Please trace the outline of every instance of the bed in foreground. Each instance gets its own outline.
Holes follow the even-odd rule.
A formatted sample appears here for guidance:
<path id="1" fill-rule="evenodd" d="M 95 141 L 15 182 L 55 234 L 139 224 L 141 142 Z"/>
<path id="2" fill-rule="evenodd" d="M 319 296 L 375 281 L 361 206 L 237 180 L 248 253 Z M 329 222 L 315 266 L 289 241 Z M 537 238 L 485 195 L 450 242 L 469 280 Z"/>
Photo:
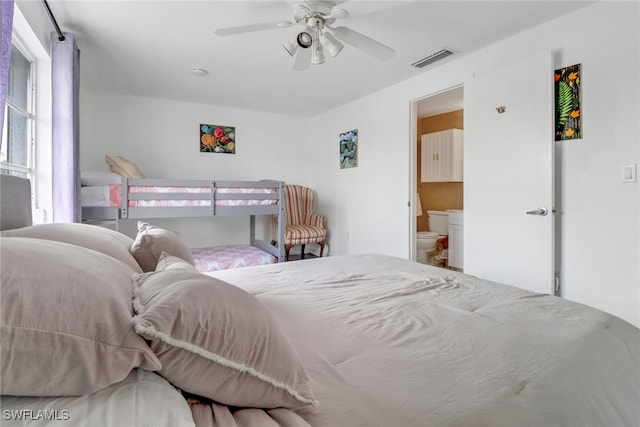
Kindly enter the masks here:
<path id="1" fill-rule="evenodd" d="M 548 295 L 542 295 L 393 257 L 378 255 L 354 255 L 316 259 L 234 271 L 217 272 L 213 275 L 253 293 L 275 314 L 296 347 L 308 371 L 319 407 L 302 409 L 301 414 L 313 426 L 636 426 L 640 424 L 640 331 L 626 322 L 597 310 Z"/>
<path id="2" fill-rule="evenodd" d="M 18 228 L 0 237 L 2 269 L 1 399 L 2 426 L 225 426 L 335 427 L 502 426 L 509 427 L 638 426 L 640 422 L 640 330 L 621 319 L 576 303 L 389 256 L 371 254 L 337 256 L 200 274 L 177 254 L 163 252 L 154 270 L 145 272 L 130 253 L 133 240 L 114 231 L 81 224 L 24 227 L 24 221 L 6 221 L 3 198 L 3 227 Z"/>

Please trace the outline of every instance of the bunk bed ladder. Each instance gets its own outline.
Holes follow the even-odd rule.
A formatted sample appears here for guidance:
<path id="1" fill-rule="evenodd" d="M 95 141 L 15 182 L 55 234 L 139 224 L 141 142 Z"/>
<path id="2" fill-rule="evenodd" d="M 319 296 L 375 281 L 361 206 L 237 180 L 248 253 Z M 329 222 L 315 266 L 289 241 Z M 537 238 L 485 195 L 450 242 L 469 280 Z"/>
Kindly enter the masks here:
<path id="1" fill-rule="evenodd" d="M 284 241 L 285 243 L 284 231 L 285 233 L 285 220 L 286 222 L 285 213 L 285 201 L 284 182 L 280 180 L 278 190 L 279 194 L 278 211 L 278 231 L 277 229 L 278 237 L 277 243 L 278 247 L 278 262 L 282 262 L 286 261 L 285 248 Z"/>
<path id="2" fill-rule="evenodd" d="M 216 214 L 216 185 L 215 181 L 210 181 L 210 214 L 213 216 L 217 215 Z"/>
<path id="3" fill-rule="evenodd" d="M 128 218 L 129 194 L 129 179 L 124 177 L 123 176 L 121 186 L 121 201 L 120 218 Z"/>

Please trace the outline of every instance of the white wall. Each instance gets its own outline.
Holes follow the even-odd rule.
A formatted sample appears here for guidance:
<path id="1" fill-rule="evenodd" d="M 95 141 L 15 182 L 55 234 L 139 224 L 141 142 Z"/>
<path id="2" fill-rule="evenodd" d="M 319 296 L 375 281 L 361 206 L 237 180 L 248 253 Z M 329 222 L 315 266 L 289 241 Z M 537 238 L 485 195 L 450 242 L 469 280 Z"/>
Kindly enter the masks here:
<path id="1" fill-rule="evenodd" d="M 278 115 L 200 104 L 113 94 L 83 90 L 81 94 L 81 166 L 83 170 L 108 171 L 104 158 L 105 154 L 121 155 L 133 161 L 147 177 L 232 180 L 236 179 L 247 180 L 275 179 L 293 183 L 308 184 L 304 178 L 308 175 L 307 144 L 303 137 L 306 133 L 307 121 Z M 153 220 L 154 224 L 177 231 L 190 247 L 209 246 L 215 244 L 248 243 L 248 218 L 227 217 L 180 220 Z M 216 124 L 236 126 L 236 154 L 199 153 L 199 130 L 200 124 Z M 122 231 L 131 235 L 135 233 L 135 221 L 124 222 Z M 270 229 L 263 220 L 261 237 L 270 237 Z"/>
<path id="2" fill-rule="evenodd" d="M 576 141 L 561 143 L 559 153 L 561 208 L 562 212 L 561 249 L 561 279 L 564 284 L 563 296 L 612 313 L 640 326 L 640 184 L 621 183 L 621 168 L 623 164 L 638 163 L 640 156 L 640 4 L 636 2 L 597 5 L 575 15 L 574 22 L 582 24 L 578 39 L 571 38 L 575 35 L 568 27 L 561 36 L 567 45 L 556 54 L 557 66 L 582 63 L 584 139 Z"/>
<path id="3" fill-rule="evenodd" d="M 409 107 L 412 100 L 461 84 L 475 72 L 489 69 L 515 61 L 528 54 L 546 49 L 554 52 L 556 68 L 582 62 L 584 139 L 558 145 L 559 161 L 558 191 L 561 197 L 561 243 L 560 250 L 563 296 L 607 311 L 640 326 L 640 191 L 638 183 L 624 184 L 620 182 L 620 166 L 629 163 L 638 163 L 640 151 L 639 109 L 639 4 L 635 2 L 604 2 L 585 8 L 459 59 L 429 70 L 414 78 L 318 116 L 314 118 L 313 157 L 318 160 L 312 184 L 320 196 L 320 208 L 329 216 L 331 253 L 379 252 L 405 257 L 410 257 L 409 234 L 411 223 L 408 202 L 413 192 L 414 166 Z M 356 169 L 339 170 L 337 134 L 353 128 L 359 128 L 359 165 Z"/>
<path id="4" fill-rule="evenodd" d="M 333 254 L 341 254 L 362 252 L 387 254 L 408 257 L 409 237 L 410 163 L 409 159 L 410 107 L 408 92 L 398 87 L 380 92 L 314 118 L 315 127 L 314 138 L 310 146 L 315 151 L 310 155 L 317 160 L 312 186 L 318 194 L 318 210 L 328 215 L 329 240 Z M 358 128 L 358 166 L 350 169 L 339 169 L 339 133 Z"/>

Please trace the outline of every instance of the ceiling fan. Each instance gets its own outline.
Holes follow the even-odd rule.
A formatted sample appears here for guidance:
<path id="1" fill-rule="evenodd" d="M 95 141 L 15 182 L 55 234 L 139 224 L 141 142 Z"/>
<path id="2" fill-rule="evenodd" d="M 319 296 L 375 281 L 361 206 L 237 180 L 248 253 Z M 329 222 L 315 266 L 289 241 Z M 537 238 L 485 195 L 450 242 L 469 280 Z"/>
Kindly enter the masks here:
<path id="1" fill-rule="evenodd" d="M 215 29 L 214 33 L 219 36 L 227 36 L 251 32 L 289 27 L 298 24 L 304 27 L 300 33 L 283 44 L 286 52 L 294 58 L 293 70 L 306 70 L 310 64 L 321 64 L 325 62 L 324 49 L 333 57 L 337 56 L 342 50 L 344 46 L 342 42 L 346 43 L 372 56 L 382 60 L 387 60 L 395 55 L 395 50 L 365 35 L 345 26 L 332 26 L 339 19 L 345 19 L 349 17 L 349 12 L 342 8 L 337 7 L 337 3 L 345 3 L 341 2 L 320 0 L 304 0 L 304 3 L 294 5 L 293 13 L 293 21 L 286 21 L 252 24 L 240 26 Z"/>

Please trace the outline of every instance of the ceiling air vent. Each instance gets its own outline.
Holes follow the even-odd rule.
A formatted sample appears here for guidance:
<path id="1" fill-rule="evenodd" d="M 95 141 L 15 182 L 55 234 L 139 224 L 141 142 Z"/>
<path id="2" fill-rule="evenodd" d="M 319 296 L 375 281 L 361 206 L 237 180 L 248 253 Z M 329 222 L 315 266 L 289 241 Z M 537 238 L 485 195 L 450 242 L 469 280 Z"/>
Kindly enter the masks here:
<path id="1" fill-rule="evenodd" d="M 447 49 L 443 49 L 439 51 L 417 61 L 410 65 L 417 68 L 422 68 L 435 62 L 445 58 L 453 54 L 454 52 Z"/>

